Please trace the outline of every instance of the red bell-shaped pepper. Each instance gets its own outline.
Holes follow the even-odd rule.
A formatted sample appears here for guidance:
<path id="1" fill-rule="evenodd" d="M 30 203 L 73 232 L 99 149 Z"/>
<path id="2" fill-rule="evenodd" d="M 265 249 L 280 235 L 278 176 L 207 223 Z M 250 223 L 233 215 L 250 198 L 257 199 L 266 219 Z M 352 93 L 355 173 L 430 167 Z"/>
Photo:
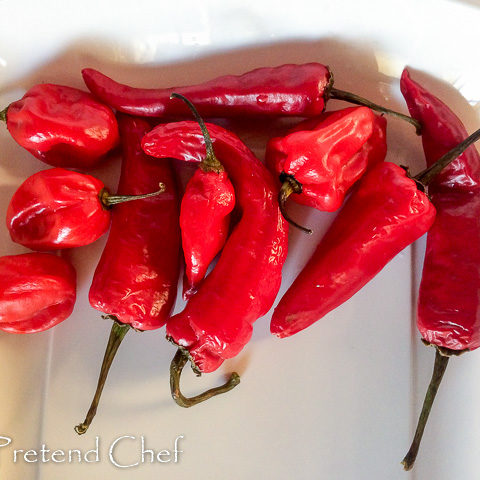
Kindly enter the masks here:
<path id="1" fill-rule="evenodd" d="M 73 267 L 67 260 L 51 254 L 41 253 L 29 253 L 25 254 L 0 257 L 0 330 L 12 333 L 33 333 L 46 330 L 68 318 L 73 310 L 76 297 L 76 273 Z"/>
<path id="2" fill-rule="evenodd" d="M 12 103 L 0 113 L 0 119 L 6 121 L 8 130 L 16 142 L 42 161 L 52 166 L 67 167 L 83 169 L 91 167 L 118 144 L 119 138 L 117 122 L 111 109 L 95 100 L 91 94 L 71 87 L 51 84 L 38 84 L 27 91 L 23 98 Z"/>
<path id="3" fill-rule="evenodd" d="M 368 107 L 353 107 L 323 114 L 318 118 L 303 122 L 290 131 L 286 136 L 273 138 L 268 143 L 266 153 L 266 162 L 270 169 L 279 175 L 282 185 L 279 202 L 283 210 L 288 197 L 301 204 L 310 206 L 323 211 L 335 211 L 341 206 L 346 194 L 351 187 L 369 168 L 385 159 L 387 149 L 386 140 L 386 121 L 384 117 L 376 115 Z"/>
<path id="4" fill-rule="evenodd" d="M 29 248 L 43 251 L 70 248 L 89 244 L 96 240 L 106 232 L 110 223 L 110 207 L 118 203 L 145 197 L 145 195 L 135 196 L 121 196 L 111 195 L 101 181 L 89 175 L 60 168 L 53 168 L 36 173 L 23 182 L 14 194 L 7 209 L 6 223 L 13 241 Z M 160 191 L 146 195 L 151 196 L 163 192 L 163 186 L 160 186 Z"/>

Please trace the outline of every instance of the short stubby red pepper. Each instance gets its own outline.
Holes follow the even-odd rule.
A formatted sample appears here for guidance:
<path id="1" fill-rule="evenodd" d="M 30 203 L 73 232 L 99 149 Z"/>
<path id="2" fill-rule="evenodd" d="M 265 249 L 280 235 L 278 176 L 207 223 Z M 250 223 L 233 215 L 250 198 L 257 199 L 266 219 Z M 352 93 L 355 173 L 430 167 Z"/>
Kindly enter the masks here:
<path id="1" fill-rule="evenodd" d="M 402 463 L 407 470 L 412 468 L 418 453 L 423 434 L 434 400 L 450 357 L 480 347 L 480 221 L 480 155 L 472 145 L 454 161 L 433 181 L 429 190 L 432 202 L 437 210 L 436 220 L 428 233 L 425 257 L 419 293 L 417 316 L 417 325 L 424 342 L 436 348 L 435 366 L 412 444 Z M 412 116 L 421 122 L 423 146 L 427 165 L 431 165 L 447 150 L 462 141 L 467 135 L 464 125 L 449 107 L 411 78 L 407 68 L 402 74 L 400 86 Z"/>
<path id="2" fill-rule="evenodd" d="M 79 434 L 85 434 L 95 415 L 108 372 L 118 349 L 127 332 L 133 328 L 139 331 L 155 330 L 164 325 L 175 303 L 180 266 L 180 240 L 178 195 L 174 173 L 169 159 L 151 159 L 142 152 L 140 141 L 151 128 L 146 121 L 122 115 L 117 115 L 121 134 L 123 153 L 122 171 L 118 189 L 123 195 L 132 195 L 153 188 L 161 182 L 165 187 L 165 194 L 119 205 L 112 213 L 112 224 L 107 243 L 95 272 L 89 294 L 90 305 L 113 319 L 113 323 L 94 398 L 84 421 L 74 429 Z"/>
<path id="3" fill-rule="evenodd" d="M 5 120 L 9 131 L 15 141 L 39 159 L 52 166 L 67 167 L 83 169 L 92 167 L 119 143 L 119 138 L 117 122 L 111 109 L 95 100 L 91 94 L 72 87 L 50 84 L 38 84 L 27 91 L 23 98 L 12 103 L 0 113 L 0 119 Z"/>
<path id="4" fill-rule="evenodd" d="M 283 182 L 281 194 L 281 205 L 288 196 L 298 203 L 310 206 L 323 211 L 335 211 L 342 205 L 346 194 L 351 187 L 369 168 L 385 159 L 387 149 L 386 140 L 386 121 L 384 117 L 375 115 L 372 110 L 366 107 L 352 107 L 338 111 L 325 113 L 319 117 L 303 122 L 282 137 L 275 137 L 268 142 L 266 152 L 266 161 L 269 168 L 277 174 Z"/>
<path id="5" fill-rule="evenodd" d="M 192 178 L 188 182 L 182 200 L 180 214 L 180 224 L 182 235 L 182 244 L 186 267 L 185 266 L 184 298 L 187 299 L 197 291 L 198 286 L 203 279 L 211 262 L 223 247 L 227 239 L 230 223 L 230 215 L 235 205 L 235 195 L 233 187 L 227 173 L 215 154 L 209 133 L 201 117 L 193 104 L 186 97 L 173 93 L 172 98 L 181 98 L 191 109 L 201 129 L 204 138 L 206 149 L 206 154 Z"/>
<path id="6" fill-rule="evenodd" d="M 426 232 L 434 221 L 435 209 L 425 194 L 418 189 L 414 180 L 408 177 L 406 171 L 393 163 L 385 162 L 377 165 L 360 180 L 358 187 L 349 198 L 305 267 L 285 294 L 275 309 L 271 322 L 271 332 L 281 338 L 290 336 L 306 328 L 349 299 L 377 274 L 398 253 Z"/>
<path id="7" fill-rule="evenodd" d="M 428 167 L 465 139 L 468 135 L 464 125 L 451 109 L 437 97 L 428 91 L 412 79 L 406 68 L 401 75 L 400 87 L 412 117 L 418 120 L 422 126 L 422 142 Z M 467 150 L 432 181 L 429 191 L 445 188 L 454 187 L 457 191 L 462 189 L 468 191 L 480 185 L 480 156 L 475 147 L 471 146 Z"/>
<path id="8" fill-rule="evenodd" d="M 282 218 L 276 198 L 276 186 L 271 174 L 236 135 L 216 125 L 207 124 L 216 154 L 227 171 L 235 189 L 237 206 L 241 212 L 241 218 L 226 243 L 215 267 L 202 283 L 197 293 L 191 297 L 184 310 L 167 321 L 167 337 L 188 353 L 196 368 L 202 372 L 211 372 L 217 369 L 225 359 L 235 357 L 249 340 L 252 333 L 252 323 L 267 312 L 271 308 L 280 287 L 282 267 L 286 258 L 288 226 Z M 145 153 L 157 157 L 171 157 L 188 161 L 201 161 L 205 150 L 204 140 L 199 126 L 193 122 L 180 122 L 158 126 L 144 137 L 143 146 Z M 239 381 L 234 377 L 230 387 Z M 178 391 L 174 391 L 174 398 L 178 399 Z M 178 363 L 171 370 L 174 374 Z"/>
<path id="9" fill-rule="evenodd" d="M 22 334 L 40 332 L 48 329 L 67 319 L 73 311 L 76 298 L 76 273 L 73 267 L 67 260 L 51 254 L 41 253 L 28 253 L 24 254 L 0 257 L 0 330 L 12 333 Z"/>
<path id="10" fill-rule="evenodd" d="M 111 195 L 101 181 L 89 175 L 60 168 L 52 168 L 37 173 L 27 178 L 14 194 L 8 206 L 6 224 L 13 241 L 34 250 L 44 251 L 82 246 L 92 243 L 107 231 L 110 224 L 110 214 L 109 207 L 117 203 L 134 199 L 139 197 L 130 197 Z M 160 190 L 152 195 L 163 192 L 161 185 Z"/>
<path id="11" fill-rule="evenodd" d="M 304 64 L 287 64 L 274 67 L 266 67 L 258 68 L 240 75 L 228 75 L 219 77 L 201 84 L 182 87 L 152 89 L 136 88 L 118 83 L 94 69 L 83 69 L 82 74 L 85 82 L 90 91 L 99 99 L 117 110 L 141 116 L 166 117 L 181 117 L 189 113 L 186 107 L 180 100 L 171 103 L 170 96 L 175 92 L 187 97 L 197 108 L 200 114 L 205 117 L 271 116 L 316 116 L 323 112 L 327 100 L 331 98 L 366 106 L 380 112 L 391 114 L 411 123 L 418 129 L 418 123 L 409 117 L 376 104 L 356 95 L 333 87 L 333 76 L 328 67 L 319 63 L 312 62 Z"/>

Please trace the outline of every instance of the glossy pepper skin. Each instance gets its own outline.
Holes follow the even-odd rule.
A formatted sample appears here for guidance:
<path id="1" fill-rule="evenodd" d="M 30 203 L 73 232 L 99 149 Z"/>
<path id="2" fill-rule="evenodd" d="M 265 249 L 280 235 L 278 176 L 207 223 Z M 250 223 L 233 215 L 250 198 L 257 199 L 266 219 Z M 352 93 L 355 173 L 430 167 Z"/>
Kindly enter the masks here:
<path id="1" fill-rule="evenodd" d="M 480 213 L 480 156 L 475 146 L 471 146 L 437 177 L 430 186 L 431 198 L 437 210 L 437 218 L 427 237 L 427 244 L 419 295 L 417 323 L 421 336 L 431 344 L 457 351 L 477 349 L 480 345 L 480 317 L 479 312 L 480 296 L 478 288 L 480 284 L 480 224 L 478 220 Z M 438 158 L 467 137 L 467 132 L 461 121 L 443 102 L 412 79 L 405 68 L 401 78 L 401 89 L 411 114 L 423 124 L 422 139 L 427 165 L 434 163 Z"/>
<path id="2" fill-rule="evenodd" d="M 150 158 L 143 153 L 140 146 L 141 139 L 150 129 L 149 125 L 143 120 L 126 116 L 118 116 L 122 140 L 123 156 L 122 171 L 118 189 L 122 195 L 135 195 L 158 188 L 159 183 L 165 184 L 165 192 L 157 196 L 117 205 L 112 212 L 112 221 L 107 243 L 95 272 L 89 294 L 90 304 L 96 309 L 116 317 L 121 323 L 130 325 L 137 330 L 149 330 L 156 329 L 164 325 L 175 302 L 180 260 L 180 242 L 178 194 L 173 172 L 169 161 Z"/>
<path id="3" fill-rule="evenodd" d="M 166 159 L 158 160 L 147 157 L 141 149 L 141 139 L 151 128 L 144 120 L 118 114 L 118 121 L 121 134 L 123 155 L 122 168 L 118 189 L 123 195 L 133 195 L 162 183 L 166 188 L 162 195 L 121 204 L 113 211 L 111 228 L 107 242 L 96 270 L 89 293 L 89 300 L 92 307 L 106 314 L 113 322 L 94 397 L 84 420 L 74 428 L 79 435 L 86 433 L 96 414 L 107 376 L 117 351 L 125 336 L 131 328 L 142 331 L 158 329 L 166 323 L 175 302 L 179 272 L 180 234 L 178 219 L 178 198 L 177 189 L 170 161 Z"/>
<path id="4" fill-rule="evenodd" d="M 141 116 L 166 117 L 186 116 L 189 112 L 185 104 L 180 100 L 170 100 L 171 93 L 178 93 L 188 98 L 196 107 L 203 117 L 228 116 L 276 116 L 280 115 L 313 116 L 320 114 L 325 108 L 325 93 L 331 81 L 331 75 L 327 67 L 318 63 L 309 63 L 302 65 L 289 64 L 276 67 L 265 67 L 256 69 L 240 75 L 226 75 L 198 85 L 159 89 L 147 89 L 130 87 L 118 83 L 94 69 L 83 69 L 82 73 L 85 83 L 94 96 L 119 111 Z"/>
<path id="5" fill-rule="evenodd" d="M 104 186 L 103 182 L 89 175 L 58 168 L 54 168 L 39 172 L 29 177 L 15 192 L 8 207 L 6 221 L 8 230 L 13 241 L 34 250 L 51 250 L 69 248 L 85 245 L 93 242 L 106 232 L 110 223 L 110 213 L 101 202 L 100 196 Z"/>
<path id="6" fill-rule="evenodd" d="M 281 338 L 290 336 L 306 328 L 349 299 L 380 271 L 394 256 L 426 232 L 434 221 L 435 209 L 425 194 L 418 190 L 415 181 L 407 177 L 405 170 L 389 161 L 377 165 L 360 180 L 358 187 L 348 199 L 309 261 L 280 301 L 274 311 L 271 322 L 271 332 Z"/>
<path id="7" fill-rule="evenodd" d="M 480 347 L 480 317 L 479 313 L 480 297 L 480 181 L 480 156 L 474 146 L 470 147 L 439 174 L 433 181 L 429 189 L 431 200 L 437 210 L 436 219 L 427 236 L 426 250 L 419 293 L 417 315 L 417 326 L 425 342 L 436 349 L 434 369 L 411 446 L 402 462 L 406 470 L 410 470 L 415 463 L 426 424 L 442 379 L 451 356 Z M 463 124 L 447 105 L 411 78 L 407 68 L 402 74 L 400 86 L 410 112 L 422 125 L 422 140 L 427 165 L 431 165 L 450 148 L 454 147 L 468 136 Z"/>
<path id="8" fill-rule="evenodd" d="M 300 184 L 301 192 L 290 197 L 296 202 L 324 211 L 335 211 L 342 205 L 346 194 L 350 188 L 369 168 L 385 159 L 387 149 L 386 140 L 386 118 L 374 114 L 368 107 L 352 107 L 342 110 L 324 113 L 320 117 L 302 122 L 284 136 L 271 139 L 267 144 L 266 161 L 270 169 L 280 176 L 288 175 Z"/>
<path id="9" fill-rule="evenodd" d="M 241 218 L 226 243 L 216 266 L 203 282 L 197 293 L 189 301 L 185 309 L 167 321 L 167 335 L 173 342 L 187 350 L 196 366 L 202 373 L 216 370 L 225 359 L 233 357 L 239 353 L 251 337 L 253 322 L 263 315 L 271 308 L 281 283 L 281 270 L 287 254 L 287 238 L 288 228 L 280 213 L 276 197 L 276 187 L 273 177 L 236 135 L 216 125 L 207 124 L 216 154 L 226 169 L 235 189 L 236 201 L 242 213 Z M 204 142 L 199 126 L 193 122 L 180 122 L 158 126 L 146 135 L 142 143 L 145 153 L 157 157 L 171 157 L 183 160 L 199 162 L 204 154 Z"/>
<path id="10" fill-rule="evenodd" d="M 51 84 L 38 84 L 27 91 L 23 98 L 10 104 L 2 114 L 2 119 L 6 117 L 7 127 L 14 140 L 40 160 L 52 166 L 84 169 L 92 167 L 100 161 L 104 155 L 114 148 L 119 142 L 118 126 L 114 115 L 110 108 L 100 103 L 89 93 L 70 87 Z"/>
<path id="11" fill-rule="evenodd" d="M 205 276 L 210 263 L 221 250 L 227 239 L 230 223 L 230 216 L 235 204 L 235 195 L 233 187 L 225 171 L 219 173 L 213 172 L 206 172 L 199 168 L 187 184 L 181 205 L 180 218 L 180 223 L 182 235 L 182 244 L 185 258 L 187 283 L 184 289 L 184 297 L 188 298 L 197 291 L 198 286 Z"/>
<path id="12" fill-rule="evenodd" d="M 33 333 L 47 330 L 69 317 L 73 310 L 76 297 L 76 273 L 72 265 L 64 259 L 54 255 L 42 253 L 26 253 L 28 254 L 6 256 L 0 257 L 0 330 L 12 333 Z"/>
<path id="13" fill-rule="evenodd" d="M 438 159 L 465 139 L 468 135 L 463 123 L 447 105 L 412 79 L 406 68 L 401 75 L 400 87 L 411 115 L 422 124 L 422 141 L 428 167 Z M 480 185 L 480 156 L 475 147 L 471 146 L 439 174 L 429 187 L 431 192 L 441 189 L 448 189 L 453 188 L 457 191 L 463 190 L 468 192 Z"/>
<path id="14" fill-rule="evenodd" d="M 184 96 L 174 93 L 172 99 L 181 99 L 188 105 L 201 129 L 204 137 L 206 152 L 196 171 L 187 184 L 182 200 L 180 215 L 180 224 L 182 235 L 182 244 L 185 261 L 184 300 L 188 298 L 197 291 L 198 284 L 202 281 L 211 262 L 223 247 L 227 238 L 230 222 L 230 214 L 235 205 L 235 193 L 228 175 L 215 154 L 209 133 L 202 118 L 193 104 Z"/>
<path id="15" fill-rule="evenodd" d="M 480 191 L 456 191 L 452 188 L 451 192 L 436 192 L 431 195 L 431 200 L 437 211 L 437 217 L 427 236 L 427 244 L 418 301 L 417 325 L 423 339 L 430 344 L 454 351 L 474 350 L 480 346 L 480 220 Z"/>

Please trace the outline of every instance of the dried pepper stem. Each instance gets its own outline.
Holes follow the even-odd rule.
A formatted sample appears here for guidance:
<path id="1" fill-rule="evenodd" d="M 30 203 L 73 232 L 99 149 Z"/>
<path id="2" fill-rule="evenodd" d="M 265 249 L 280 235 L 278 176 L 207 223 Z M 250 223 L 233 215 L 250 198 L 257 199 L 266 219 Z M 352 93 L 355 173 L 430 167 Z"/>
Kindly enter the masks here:
<path id="1" fill-rule="evenodd" d="M 416 130 L 417 135 L 420 135 L 421 131 L 421 125 L 418 121 L 407 115 L 392 110 L 374 103 L 358 95 L 332 87 L 331 87 L 329 91 L 329 97 L 334 99 L 341 100 L 358 105 L 365 106 L 375 111 L 386 114 L 390 115 L 408 122 L 414 126 Z"/>
<path id="2" fill-rule="evenodd" d="M 125 202 L 144 199 L 156 196 L 160 194 L 165 192 L 165 186 L 163 183 L 159 183 L 159 190 L 151 193 L 139 195 L 115 195 L 111 194 L 106 188 L 101 191 L 99 196 L 102 203 L 106 208 L 110 208 L 114 205 Z"/>
<path id="3" fill-rule="evenodd" d="M 434 368 L 432 376 L 425 398 L 420 416 L 418 422 L 415 434 L 410 448 L 401 463 L 403 464 L 405 470 L 410 470 L 413 466 L 418 453 L 426 424 L 442 379 L 448 364 L 450 357 L 443 355 L 437 348 L 436 352 Z"/>
<path id="4" fill-rule="evenodd" d="M 205 142 L 206 152 L 206 157 L 200 162 L 199 167 L 206 172 L 211 172 L 220 173 L 224 170 L 223 166 L 214 153 L 212 141 L 207 128 L 202 118 L 193 103 L 184 96 L 177 93 L 172 93 L 170 97 L 179 99 L 185 102 L 192 112 L 196 120 L 200 127 Z"/>
<path id="5" fill-rule="evenodd" d="M 96 414 L 97 409 L 104 386 L 108 373 L 118 349 L 125 336 L 130 329 L 130 325 L 120 323 L 115 318 L 107 345 L 99 377 L 96 391 L 90 407 L 83 423 L 79 424 L 75 428 L 76 433 L 80 435 L 86 433 Z"/>
<path id="6" fill-rule="evenodd" d="M 180 379 L 182 371 L 189 358 L 188 357 L 188 353 L 180 349 L 178 349 L 170 365 L 170 379 L 171 393 L 174 400 L 180 407 L 188 408 L 209 399 L 214 396 L 228 392 L 240 383 L 240 376 L 235 372 L 231 373 L 229 380 L 224 384 L 218 387 L 213 388 L 193 397 L 185 397 L 180 390 Z"/>
<path id="7" fill-rule="evenodd" d="M 0 121 L 2 121 L 6 122 L 7 120 L 7 115 L 8 105 L 4 110 L 0 111 Z"/>
<path id="8" fill-rule="evenodd" d="M 294 221 L 289 215 L 286 211 L 285 205 L 287 200 L 290 195 L 294 193 L 298 194 L 302 193 L 302 187 L 301 183 L 296 180 L 293 176 L 285 173 L 280 174 L 280 180 L 282 183 L 282 185 L 278 195 L 278 201 L 280 210 L 282 215 L 287 222 L 299 229 L 308 234 L 313 234 L 312 230 L 301 225 Z"/>

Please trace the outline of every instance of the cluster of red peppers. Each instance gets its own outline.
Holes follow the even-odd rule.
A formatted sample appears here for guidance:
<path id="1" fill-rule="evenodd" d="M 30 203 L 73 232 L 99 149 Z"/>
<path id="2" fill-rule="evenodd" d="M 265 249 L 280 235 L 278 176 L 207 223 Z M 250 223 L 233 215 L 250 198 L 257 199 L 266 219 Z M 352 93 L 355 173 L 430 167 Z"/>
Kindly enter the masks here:
<path id="1" fill-rule="evenodd" d="M 170 367 L 172 396 L 180 406 L 188 407 L 236 387 L 240 377 L 234 372 L 225 384 L 187 399 L 180 390 L 180 374 L 188 361 L 197 374 L 215 371 L 226 359 L 236 356 L 250 339 L 254 322 L 270 310 L 279 291 L 287 249 L 288 222 L 310 233 L 287 214 L 287 199 L 325 211 L 341 210 L 306 265 L 274 309 L 270 332 L 284 338 L 303 330 L 352 297 L 398 253 L 428 231 L 427 250 L 419 297 L 418 326 L 425 343 L 437 348 L 435 368 L 412 447 L 403 462 L 407 469 L 413 465 L 427 418 L 449 357 L 480 347 L 479 291 L 480 277 L 480 199 L 480 156 L 472 145 L 480 136 L 479 130 L 468 138 L 462 123 L 446 105 L 411 79 L 406 69 L 401 77 L 401 86 L 411 117 L 389 110 L 353 94 L 335 88 L 329 68 L 318 63 L 257 69 L 239 76 L 224 76 L 199 85 L 161 89 L 141 89 L 122 85 L 90 68 L 81 72 L 91 94 L 69 87 L 47 84 L 35 86 L 0 114 L 13 138 L 36 157 L 54 167 L 31 176 L 17 189 L 7 209 L 7 224 L 12 240 L 37 252 L 0 258 L 0 329 L 13 333 L 31 333 L 45 330 L 68 318 L 74 307 L 76 291 L 75 269 L 55 251 L 89 244 L 110 230 L 105 249 L 95 272 L 89 294 L 90 304 L 113 322 L 94 398 L 84 421 L 75 427 L 78 434 L 85 434 L 95 415 L 110 366 L 127 331 L 154 330 L 166 325 L 166 338 L 178 348 Z M 201 117 L 259 116 L 269 117 L 287 116 L 308 118 L 267 143 L 265 167 L 235 134 Z M 421 133 L 428 168 L 413 177 L 407 168 L 386 161 L 386 113 L 407 120 Z M 86 171 L 121 146 L 123 161 L 117 195 L 111 195 L 99 179 L 64 167 Z M 199 165 L 181 195 L 172 165 L 172 159 Z M 188 303 L 183 311 L 173 316 L 182 250 L 185 267 L 184 296 Z M 326 102 L 331 98 L 349 101 L 359 106 L 324 113 Z M 449 274 L 456 282 L 444 280 Z"/>

